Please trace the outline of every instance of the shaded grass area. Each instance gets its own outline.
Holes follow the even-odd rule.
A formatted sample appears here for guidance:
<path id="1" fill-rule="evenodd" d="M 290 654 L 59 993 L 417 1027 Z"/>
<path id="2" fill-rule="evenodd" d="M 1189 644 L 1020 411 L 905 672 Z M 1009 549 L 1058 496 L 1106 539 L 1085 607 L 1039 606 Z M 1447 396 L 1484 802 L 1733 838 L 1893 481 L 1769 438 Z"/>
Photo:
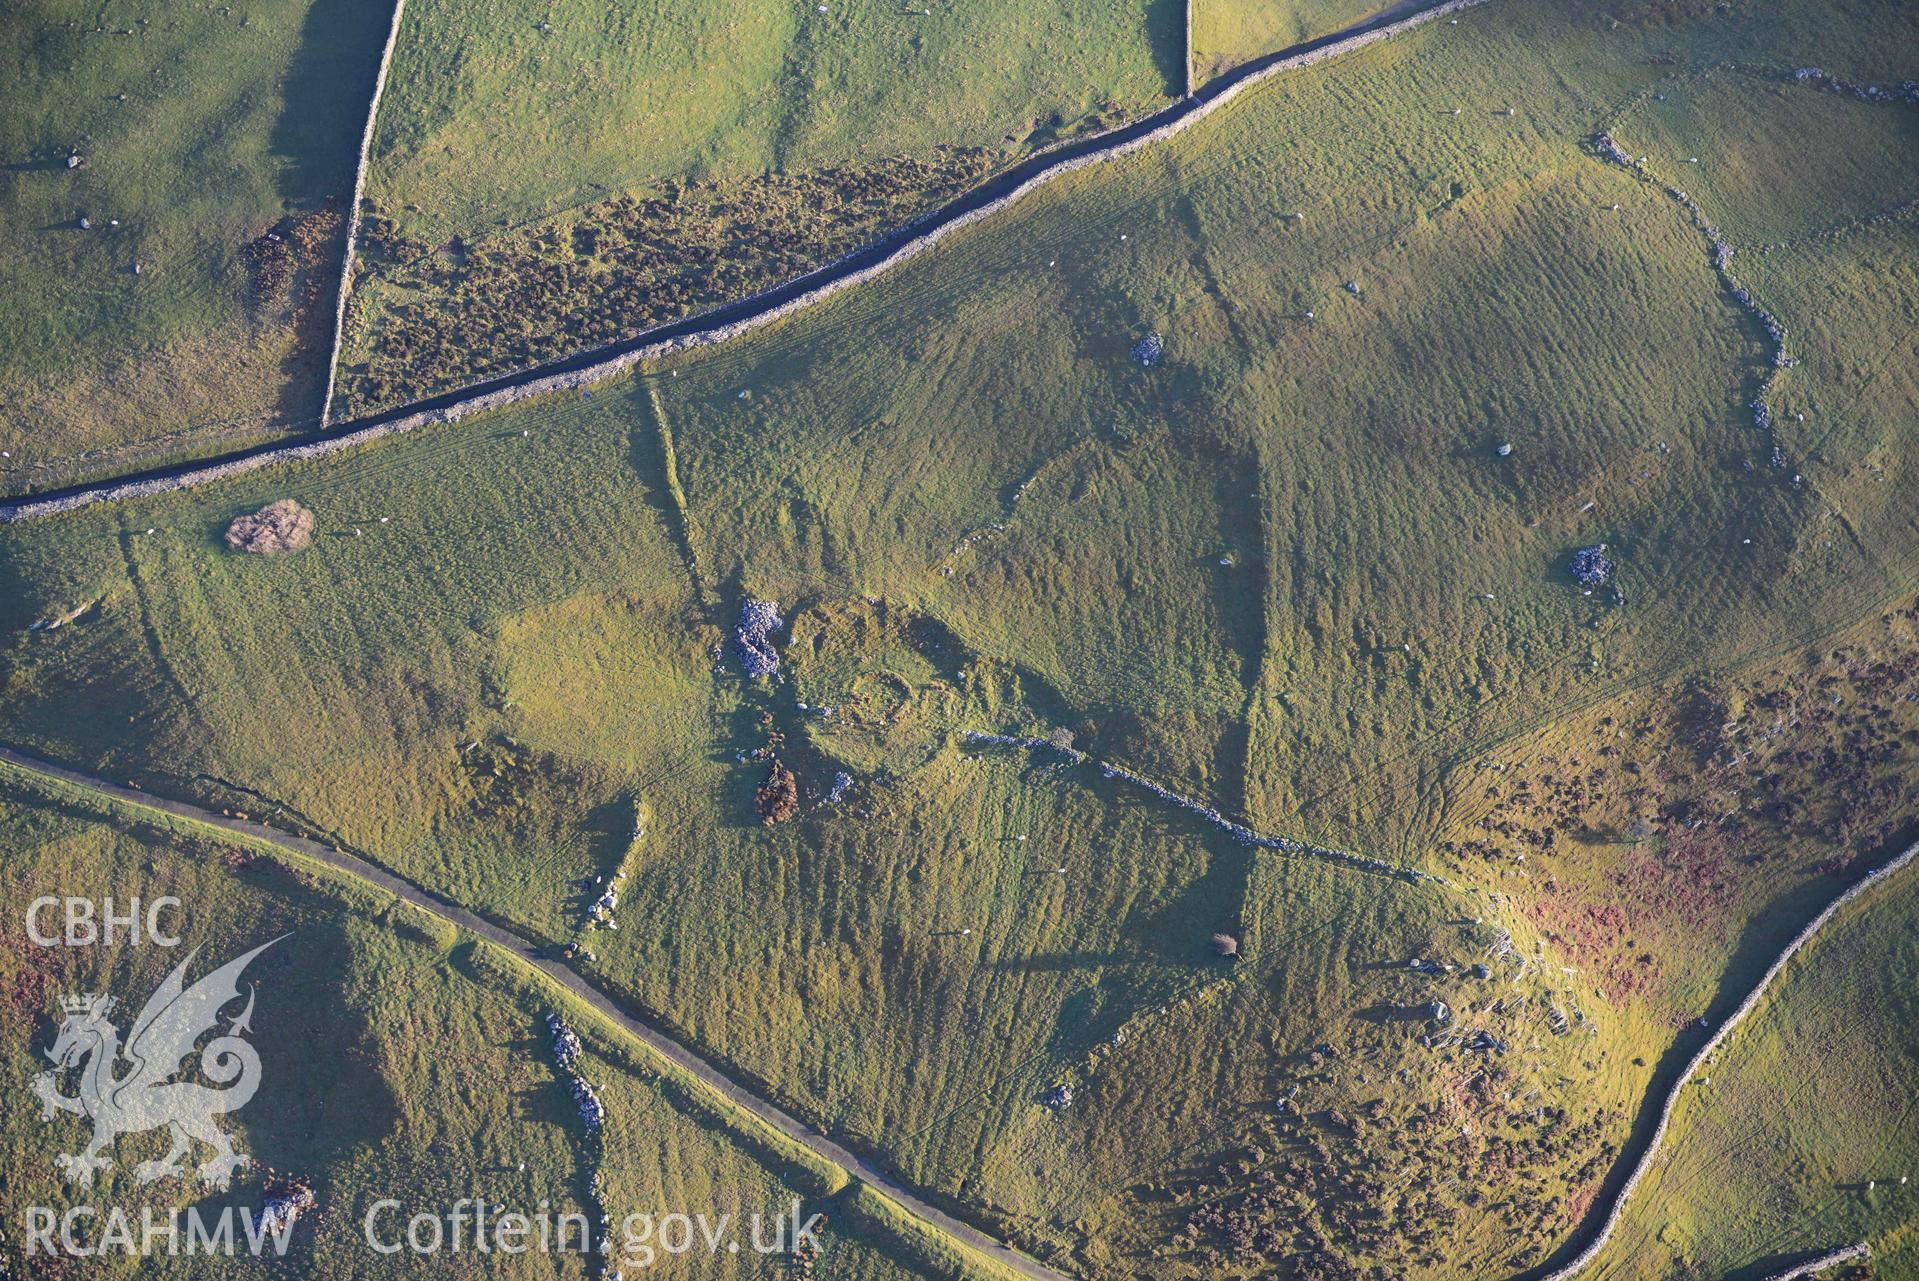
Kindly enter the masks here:
<path id="1" fill-rule="evenodd" d="M 211 1193 L 175 1179 L 136 1186 L 130 1169 L 166 1147 L 158 1134 L 123 1135 L 112 1153 L 117 1163 L 90 1192 L 66 1186 L 52 1160 L 55 1151 L 78 1150 L 85 1126 L 73 1118 L 42 1124 L 34 1107 L 9 1108 L 0 1132 L 8 1157 L 7 1199 L 15 1205 L 115 1204 L 160 1215 L 190 1204 L 209 1217 L 231 1204 L 259 1212 L 264 1196 L 297 1183 L 312 1189 L 316 1203 L 295 1228 L 286 1260 L 222 1259 L 222 1275 L 282 1275 L 289 1267 L 332 1275 L 468 1275 L 472 1255 L 379 1254 L 367 1245 L 363 1226 L 374 1201 L 392 1197 L 406 1208 L 379 1221 L 383 1240 L 399 1234 L 414 1211 L 443 1215 L 459 1198 L 480 1195 L 521 1212 L 585 1213 L 592 1179 L 575 1104 L 554 1069 L 539 993 L 498 975 L 449 928 L 362 886 L 291 869 L 249 846 L 223 843 L 199 831 L 96 812 L 88 802 L 11 778 L 0 783 L 0 824 L 10 853 L 0 890 L 17 921 L 40 894 L 147 902 L 171 894 L 183 905 L 160 919 L 183 939 L 178 949 L 126 943 L 42 950 L 16 931 L 0 954 L 0 978 L 10 1010 L 3 1053 L 24 1080 L 56 1028 L 59 994 L 104 990 L 121 998 L 117 1020 L 125 1031 L 145 996 L 192 947 L 201 950 L 190 979 L 248 947 L 291 932 L 247 971 L 257 990 L 251 1038 L 263 1062 L 260 1094 L 222 1123 L 254 1161 L 228 1193 Z M 781 1166 L 742 1146 L 713 1115 L 584 1024 L 589 1046 L 583 1069 L 607 1105 L 603 1200 L 616 1225 L 629 1213 L 787 1213 L 794 1196 L 818 1209 L 814 1191 L 788 1190 Z M 823 1261 L 861 1279 L 919 1275 L 836 1225 L 823 1234 Z M 494 1257 L 488 1269 L 504 1276 L 595 1276 L 578 1245 L 573 1250 Z M 104 1275 L 199 1275 L 204 1261 L 164 1256 L 91 1262 Z M 761 1275 L 768 1263 L 755 1257 L 688 1260 L 660 1254 L 660 1267 L 690 1275 Z"/>
<path id="2" fill-rule="evenodd" d="M 277 0 L 239 10 L 193 9 L 120 0 L 104 6 L 63 3 L 9 8 L 0 20 L 0 41 L 11 75 L 0 141 L 0 282 L 9 302 L 0 324 L 0 376 L 10 391 L 0 413 L 0 488 L 18 493 L 124 468 L 129 461 L 182 457 L 300 423 L 316 414 L 345 202 L 381 33 L 378 14 Z M 279 226 L 281 242 L 262 239 Z"/>
<path id="3" fill-rule="evenodd" d="M 1711 1082 L 1689 1090 L 1677 1110 L 1664 1154 L 1649 1172 L 1607 1252 L 1596 1261 L 1591 1276 L 1615 1278 L 1684 1274 L 1753 1278 L 1768 1275 L 1835 1246 L 1865 1240 L 1873 1248 L 1873 1276 L 1911 1276 L 1914 1266 L 1914 1185 L 1901 1185 L 1918 1145 L 1910 1094 L 1919 1048 L 1914 1045 L 1915 908 L 1908 871 L 1848 907 L 1798 958 L 1710 1068 Z"/>

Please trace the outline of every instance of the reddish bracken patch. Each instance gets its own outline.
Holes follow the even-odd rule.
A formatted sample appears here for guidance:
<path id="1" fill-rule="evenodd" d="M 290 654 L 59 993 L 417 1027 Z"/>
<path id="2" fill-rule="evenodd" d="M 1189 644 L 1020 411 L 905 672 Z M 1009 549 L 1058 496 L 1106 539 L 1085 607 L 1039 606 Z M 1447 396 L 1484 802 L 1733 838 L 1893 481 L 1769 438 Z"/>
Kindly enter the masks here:
<path id="1" fill-rule="evenodd" d="M 29 946 L 24 937 L 9 933 L 4 946 L 4 960 L 0 960 L 0 1008 L 7 1012 L 11 1024 L 20 1027 L 47 1008 L 47 995 L 53 985 L 54 973 L 46 951 Z"/>
<path id="2" fill-rule="evenodd" d="M 1569 1194 L 1566 1200 L 1564 1214 L 1564 1221 L 1570 1223 L 1583 1223 L 1602 1186 L 1603 1179 L 1590 1182 Z"/>
<path id="3" fill-rule="evenodd" d="M 1672 832 L 1659 853 L 1634 848 L 1610 878 L 1633 908 L 1634 920 L 1645 919 L 1663 929 L 1677 929 L 1694 937 L 1716 937 L 1728 926 L 1727 911 L 1735 896 L 1735 879 L 1732 873 L 1732 839 L 1722 828 L 1705 827 Z"/>
<path id="4" fill-rule="evenodd" d="M 799 812 L 799 796 L 796 776 L 776 758 L 771 764 L 767 777 L 758 788 L 756 799 L 756 809 L 764 824 L 770 825 L 790 819 Z"/>

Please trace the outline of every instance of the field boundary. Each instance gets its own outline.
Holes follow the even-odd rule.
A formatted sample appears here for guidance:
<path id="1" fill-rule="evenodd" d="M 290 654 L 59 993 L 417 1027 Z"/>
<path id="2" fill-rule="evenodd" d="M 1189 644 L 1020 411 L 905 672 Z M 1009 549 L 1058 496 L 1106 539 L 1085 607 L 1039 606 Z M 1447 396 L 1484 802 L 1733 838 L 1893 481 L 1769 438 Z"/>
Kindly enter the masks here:
<path id="1" fill-rule="evenodd" d="M 640 364 L 684 350 L 723 343 L 875 279 L 936 246 L 949 235 L 1014 204 L 1037 189 L 1069 173 L 1128 154 L 1178 134 L 1271 77 L 1326 61 L 1483 3 L 1488 0 L 1404 0 L 1358 25 L 1249 62 L 1146 117 L 1039 155 L 891 235 L 808 274 L 703 314 L 666 324 L 612 345 L 384 412 L 336 434 L 296 443 L 262 446 L 218 458 L 0 504 L 0 524 L 51 515 L 96 503 L 121 501 L 198 486 L 277 463 L 323 457 L 432 424 L 446 423 L 544 394 L 584 387 L 625 373 Z M 344 317 L 344 291 L 338 309 Z"/>
<path id="2" fill-rule="evenodd" d="M 1815 1258 L 1768 1277 L 1765 1281 L 1798 1281 L 1846 1262 L 1870 1257 L 1871 1250 L 1866 1242 L 1860 1242 L 1852 1245 L 1836 1248 Z"/>
<path id="3" fill-rule="evenodd" d="M 1097 768 L 1104 779 L 1121 781 L 1143 791 L 1221 831 L 1241 845 L 1319 859 L 1359 871 L 1416 884 L 1426 881 L 1451 887 L 1446 878 L 1422 870 L 1281 835 L 1265 835 L 1224 815 L 1218 809 L 1179 793 L 1134 770 L 1045 739 L 967 730 L 963 739 L 968 746 L 979 748 L 1013 748 L 1054 753 L 1076 766 Z"/>
<path id="4" fill-rule="evenodd" d="M 188 824 L 216 829 L 227 836 L 260 844 L 382 892 L 496 948 L 558 987 L 638 1042 L 662 1063 L 665 1074 L 691 1078 L 724 1106 L 856 1181 L 920 1230 L 951 1243 L 975 1272 L 990 1278 L 1011 1274 L 1033 1281 L 1067 1281 L 1071 1279 L 927 1201 L 861 1155 L 808 1126 L 780 1106 L 748 1090 L 699 1054 L 629 1011 L 560 960 L 546 956 L 536 944 L 353 854 L 252 821 L 219 814 L 193 804 L 138 791 L 0 744 L 0 767 L 9 767 L 44 784 L 51 782 L 105 799 L 106 803 L 151 811 Z"/>
<path id="5" fill-rule="evenodd" d="M 1919 843 L 1915 843 L 1864 877 L 1836 897 L 1789 942 L 1737 1008 L 1721 1024 L 1717 1031 L 1689 1060 L 1664 1100 L 1657 1125 L 1644 1153 L 1615 1196 L 1593 1240 L 1567 1264 L 1542 1276 L 1541 1281 L 1568 1281 L 1592 1264 L 1610 1241 L 1631 1196 L 1660 1153 L 1674 1113 L 1685 1090 L 1698 1078 L 1705 1061 L 1721 1049 L 1739 1025 L 1750 1015 L 1794 956 L 1847 905 L 1881 882 L 1896 874 L 1919 856 Z"/>
<path id="6" fill-rule="evenodd" d="M 361 210 L 372 148 L 377 132 L 379 111 L 404 13 L 405 0 L 394 0 L 393 14 L 377 70 L 357 161 L 349 208 L 341 268 L 336 292 L 334 325 L 328 351 L 323 397 L 318 419 L 319 429 L 324 430 L 328 422 L 337 381 L 337 368 L 357 253 L 357 241 L 361 223 Z"/>

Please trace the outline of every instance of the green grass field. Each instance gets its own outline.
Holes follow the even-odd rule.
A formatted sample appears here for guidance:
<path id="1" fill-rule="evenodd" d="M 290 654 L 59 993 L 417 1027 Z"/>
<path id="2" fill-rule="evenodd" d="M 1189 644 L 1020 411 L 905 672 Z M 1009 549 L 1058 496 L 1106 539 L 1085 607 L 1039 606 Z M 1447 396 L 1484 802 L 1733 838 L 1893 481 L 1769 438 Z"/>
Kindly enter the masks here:
<path id="1" fill-rule="evenodd" d="M 1795 961 L 1709 1069 L 1711 1082 L 1689 1089 L 1676 1113 L 1666 1152 L 1644 1180 L 1608 1250 L 1588 1275 L 1609 1279 L 1685 1276 L 1762 1277 L 1830 1249 L 1863 1240 L 1872 1246 L 1871 1276 L 1891 1279 L 1919 1276 L 1919 1183 L 1907 1183 L 1919 1144 L 1910 1086 L 1919 1067 L 1914 995 L 1919 968 L 1919 912 L 1909 868 L 1848 907 Z"/>
<path id="2" fill-rule="evenodd" d="M 1388 7 L 1389 0 L 1194 0 L 1192 7 L 1192 60 L 1195 85 L 1204 83 L 1224 71 L 1268 53 L 1350 26 Z"/>
<path id="3" fill-rule="evenodd" d="M 1766 3 L 1619 22 L 1557 0 L 1505 0 L 1255 91 L 1173 142 L 1068 178 L 886 277 L 752 336 L 612 382 L 324 461 L 0 531 L 0 740 L 320 835 L 540 939 L 590 948 L 593 973 L 780 1100 L 1033 1249 L 1094 1277 L 1260 1275 L 1288 1252 L 1334 1275 L 1480 1276 L 1539 1261 L 1583 1220 L 1689 1015 L 1729 997 L 1844 878 L 1820 864 L 1860 852 L 1904 809 L 1904 740 L 1847 716 L 1811 722 L 1793 752 L 1884 752 L 1846 788 L 1863 817 L 1768 815 L 1751 862 L 1704 851 L 1713 894 L 1695 900 L 1681 837 L 1633 837 L 1637 783 L 1515 814 L 1485 790 L 1487 765 L 1533 760 L 1656 711 L 1645 747 L 1671 752 L 1693 697 L 1810 699 L 1869 663 L 1906 663 L 1915 535 L 1897 445 L 1914 411 L 1912 222 L 1832 229 L 1832 205 L 1761 199 L 1814 132 L 1846 216 L 1878 210 L 1914 140 L 1851 100 L 1739 75 L 1670 93 L 1677 67 L 1817 64 L 1865 80 L 1914 19 L 1904 7 Z M 1585 149 L 1595 130 L 1672 106 L 1656 172 L 1709 126 L 1722 164 L 1696 196 L 1742 250 L 1737 269 L 1794 335 L 1777 397 L 1787 467 L 1773 468 L 1746 412 L 1769 353 L 1676 204 Z M 1447 888 L 1250 850 L 1092 767 L 966 746 L 965 730 L 1054 734 L 1259 826 L 1446 873 Z M 746 596 L 780 602 L 793 624 L 783 681 L 744 683 L 723 643 Z M 223 548 L 228 521 L 286 495 L 317 514 L 311 549 L 259 560 Z M 1751 776 L 1674 759 L 1655 803 L 1719 804 Z M 587 929 L 581 879 L 626 869 L 616 930 Z M 1618 587 L 1583 596 L 1565 568 L 1574 547 L 1607 542 Z M 796 777 L 800 816 L 769 827 L 754 810 L 775 758 Z M 1516 835 L 1560 818 L 1595 832 L 1547 859 Z M 1423 1009 L 1434 998 L 1506 1050 L 1453 1043 Z M 1457 849 L 1489 815 L 1513 828 L 1494 855 Z M 1166 359 L 1147 369 L 1128 352 L 1157 331 Z M 838 805 L 820 803 L 836 769 L 857 777 Z M 1237 966 L 1211 954 L 1216 931 L 1242 940 Z M 1632 981 L 1641 950 L 1664 966 L 1656 983 Z"/>
<path id="4" fill-rule="evenodd" d="M 228 1203 L 258 1209 L 264 1188 L 291 1177 L 311 1185 L 317 1207 L 295 1231 L 287 1263 L 236 1261 L 222 1275 L 280 1275 L 290 1266 L 337 1275 L 469 1276 L 474 1257 L 383 1255 L 366 1246 L 365 1220 L 377 1199 L 396 1198 L 408 1208 L 377 1223 L 382 1242 L 395 1238 L 416 1209 L 434 1213 L 475 1194 L 528 1211 L 583 1212 L 590 1180 L 584 1131 L 550 1054 L 542 994 L 430 918 L 332 878 L 291 871 L 254 851 L 179 829 L 119 820 L 9 778 L 0 790 L 0 826 L 9 852 L 0 894 L 17 920 L 40 894 L 181 899 L 182 948 L 115 946 L 41 950 L 15 931 L 1 961 L 11 1014 L 3 1050 L 9 1073 L 25 1079 L 57 1022 L 56 994 L 110 989 L 121 996 L 123 1032 L 147 991 L 193 947 L 202 958 L 189 977 L 283 932 L 292 935 L 247 971 L 259 985 L 254 1040 L 263 1061 L 261 1093 L 227 1127 L 256 1162 L 223 1198 L 171 1180 L 139 1188 L 126 1172 L 163 1147 L 153 1135 L 122 1138 L 104 1183 L 86 1194 L 63 1185 L 52 1154 L 79 1147 L 82 1122 L 40 1123 L 36 1107 L 9 1108 L 0 1140 L 8 1156 L 4 1192 L 11 1224 L 27 1204 L 63 1209 L 84 1200 L 165 1211 L 192 1203 L 209 1215 Z M 830 1215 L 821 1260 L 834 1274 L 878 1281 L 917 1275 L 894 1239 L 851 1231 L 837 1203 L 817 1199 L 801 1174 L 743 1144 L 705 1104 L 563 1005 L 588 1044 L 582 1074 L 599 1089 L 607 1116 L 601 1179 L 616 1235 L 628 1214 L 787 1212 L 794 1197 Z M 656 1253 L 649 1271 L 680 1276 L 759 1276 L 778 1261 L 669 1254 L 648 1238 Z M 578 1250 L 489 1260 L 489 1276 L 593 1276 Z M 201 1262 L 103 1263 L 103 1275 L 197 1275 Z"/>
<path id="5" fill-rule="evenodd" d="M 10 7 L 0 19 L 0 47 L 9 68 L 8 109 L 0 121 L 0 286 L 8 301 L 0 325 L 0 378 L 8 389 L 0 416 L 0 489 L 14 494 L 251 439 L 317 415 L 339 256 L 342 218 L 384 24 L 377 12 L 278 0 L 236 8 L 186 8 L 124 0 L 92 6 L 64 2 Z M 261 241 L 285 220 L 298 221 L 291 241 Z"/>
<path id="6" fill-rule="evenodd" d="M 1714 68 L 1680 68 L 1616 120 L 1611 129 L 1625 146 L 1689 190 L 1710 211 L 1736 247 L 1751 248 L 1805 238 L 1910 202 L 1914 196 L 1908 176 L 1919 118 L 1905 105 L 1863 102 L 1783 79 L 1775 73 Z"/>
<path id="7" fill-rule="evenodd" d="M 927 211 L 990 171 L 1041 145 L 1159 106 L 1183 91 L 1184 12 L 1162 0 L 1083 0 L 1042 10 L 1010 3 L 901 5 L 862 0 L 824 8 L 777 0 L 540 16 L 485 0 L 420 0 L 405 12 L 367 187 L 390 246 L 365 255 L 342 362 L 348 412 L 370 409 L 575 351 L 756 291 L 830 261 Z M 511 300 L 494 316 L 488 301 Z"/>
<path id="8" fill-rule="evenodd" d="M 673 182 L 825 168 L 950 145 L 995 145 L 1075 123 L 1113 103 L 1134 111 L 1174 91 L 1181 40 L 1177 10 L 1143 0 L 1087 0 L 1043 11 L 1012 4 L 903 6 L 856 0 L 819 14 L 811 4 L 617 6 L 605 12 L 539 15 L 487 0 L 418 0 L 408 6 L 383 108 L 369 192 L 410 234 L 433 243 L 538 219 L 619 192 Z"/>

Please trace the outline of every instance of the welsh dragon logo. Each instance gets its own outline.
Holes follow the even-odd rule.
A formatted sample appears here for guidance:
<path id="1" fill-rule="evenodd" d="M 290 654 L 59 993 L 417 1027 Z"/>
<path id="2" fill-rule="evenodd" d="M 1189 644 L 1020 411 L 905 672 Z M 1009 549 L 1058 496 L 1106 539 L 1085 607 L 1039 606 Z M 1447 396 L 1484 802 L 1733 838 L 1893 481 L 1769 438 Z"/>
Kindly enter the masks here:
<path id="1" fill-rule="evenodd" d="M 247 964 L 286 935 L 241 955 L 187 987 L 184 975 L 199 949 L 191 951 L 148 998 L 124 1044 L 110 1016 L 116 1002 L 108 995 L 62 997 L 64 1019 L 47 1056 L 57 1067 L 36 1076 L 31 1084 L 43 1105 L 42 1120 L 53 1120 L 57 1111 L 86 1116 L 94 1125 L 92 1140 L 81 1153 L 56 1158 L 70 1183 L 90 1187 L 96 1172 L 112 1166 L 108 1153 L 118 1136 L 162 1128 L 171 1130 L 172 1147 L 165 1157 L 134 1166 L 135 1179 L 143 1184 L 181 1172 L 193 1138 L 213 1149 L 214 1155 L 196 1170 L 199 1180 L 211 1188 L 224 1189 L 249 1158 L 237 1151 L 213 1118 L 243 1107 L 257 1091 L 262 1073 L 258 1053 L 247 1040 L 254 1003 L 253 984 L 247 984 L 245 1009 L 199 1051 L 200 1069 L 220 1089 L 173 1079 L 204 1034 L 217 1028 L 221 1009 L 240 997 L 239 978 Z M 62 1073 L 81 1067 L 78 1095 L 59 1094 Z"/>

